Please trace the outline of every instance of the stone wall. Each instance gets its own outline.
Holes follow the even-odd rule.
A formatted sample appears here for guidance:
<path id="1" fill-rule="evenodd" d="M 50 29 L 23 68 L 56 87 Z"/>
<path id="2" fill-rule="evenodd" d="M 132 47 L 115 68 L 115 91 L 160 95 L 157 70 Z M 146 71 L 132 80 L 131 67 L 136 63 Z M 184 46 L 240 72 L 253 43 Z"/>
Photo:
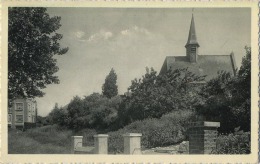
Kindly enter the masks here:
<path id="1" fill-rule="evenodd" d="M 216 138 L 218 133 L 217 132 L 217 128 L 220 127 L 220 123 L 218 122 L 195 122 L 197 123 L 193 123 L 189 129 L 189 154 L 211 154 L 212 152 L 216 147 Z"/>

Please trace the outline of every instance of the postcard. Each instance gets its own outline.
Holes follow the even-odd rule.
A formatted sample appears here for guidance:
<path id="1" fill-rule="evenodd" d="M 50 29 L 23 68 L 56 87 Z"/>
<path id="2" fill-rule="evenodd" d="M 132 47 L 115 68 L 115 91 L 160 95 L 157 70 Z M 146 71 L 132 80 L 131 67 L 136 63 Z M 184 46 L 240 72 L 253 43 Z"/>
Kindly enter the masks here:
<path id="1" fill-rule="evenodd" d="M 206 1 L 202 2 L 166 1 L 42 1 L 11 1 L 2 1 L 1 32 L 1 162 L 6 163 L 258 163 L 258 131 L 259 127 L 258 92 L 259 65 L 258 60 L 258 1 Z"/>

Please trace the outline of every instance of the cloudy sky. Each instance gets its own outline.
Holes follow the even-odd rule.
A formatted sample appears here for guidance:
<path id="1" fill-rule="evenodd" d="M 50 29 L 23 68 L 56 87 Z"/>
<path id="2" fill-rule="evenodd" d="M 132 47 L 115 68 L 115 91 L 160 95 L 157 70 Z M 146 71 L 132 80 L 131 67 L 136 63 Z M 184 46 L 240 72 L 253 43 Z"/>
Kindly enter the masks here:
<path id="1" fill-rule="evenodd" d="M 185 45 L 187 41 L 192 12 L 192 8 L 178 9 L 167 9 L 163 8 L 159 9 L 129 8 L 48 8 L 47 12 L 52 16 L 61 16 L 61 27 L 58 32 L 64 35 L 61 44 L 64 47 L 69 47 L 68 53 L 57 57 L 59 69 L 58 75 L 60 80 L 60 84 L 48 85 L 44 92 L 47 94 L 42 98 L 37 98 L 39 115 L 44 116 L 50 112 L 57 102 L 60 106 L 64 106 L 69 103 L 72 98 L 77 95 L 81 97 L 88 95 L 94 92 L 102 92 L 102 88 L 105 78 L 113 67 L 118 77 L 119 94 L 126 92 L 131 83 L 134 78 L 140 78 L 145 72 L 145 67 L 153 67 L 158 73 L 166 56 L 181 56 L 185 55 Z M 246 45 L 250 45 L 250 9 L 242 8 L 219 8 L 211 9 L 195 8 L 194 15 L 197 36 L 200 46 L 199 53 L 202 55 L 226 55 L 234 52 L 238 67 L 245 53 L 244 48 Z"/>

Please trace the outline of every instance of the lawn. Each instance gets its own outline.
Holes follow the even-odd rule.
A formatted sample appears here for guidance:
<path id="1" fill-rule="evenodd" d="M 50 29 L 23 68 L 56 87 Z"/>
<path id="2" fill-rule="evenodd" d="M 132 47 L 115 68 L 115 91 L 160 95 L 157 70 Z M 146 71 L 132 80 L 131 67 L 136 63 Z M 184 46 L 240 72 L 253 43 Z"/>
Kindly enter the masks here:
<path id="1" fill-rule="evenodd" d="M 41 127 L 29 130 L 23 132 L 19 130 L 9 129 L 8 134 L 8 153 L 11 154 L 71 154 L 70 150 L 72 131 L 68 130 L 64 130 L 60 129 L 56 126 L 44 126 L 46 127 Z"/>

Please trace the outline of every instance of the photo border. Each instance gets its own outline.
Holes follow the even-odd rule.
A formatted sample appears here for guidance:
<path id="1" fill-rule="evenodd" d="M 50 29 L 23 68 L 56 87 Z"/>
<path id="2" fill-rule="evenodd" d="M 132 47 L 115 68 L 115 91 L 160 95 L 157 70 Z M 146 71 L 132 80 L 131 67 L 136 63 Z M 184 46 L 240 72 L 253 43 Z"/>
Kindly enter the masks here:
<path id="1" fill-rule="evenodd" d="M 0 57 L 1 62 L 0 66 L 1 72 L 1 101 L 1 147 L 0 162 L 7 163 L 89 163 L 139 163 L 217 163 L 258 163 L 258 127 L 259 113 L 258 102 L 259 98 L 258 89 L 259 80 L 258 75 L 259 75 L 258 56 L 259 52 L 258 45 L 258 29 L 259 31 L 258 22 L 258 16 L 259 10 L 258 5 L 258 1 L 249 0 L 245 1 L 242 0 L 238 1 L 207 1 L 191 2 L 174 0 L 170 2 L 165 0 L 165 2 L 156 0 L 152 1 L 141 0 L 133 2 L 129 1 L 92 1 L 58 0 L 49 1 L 47 0 L 43 1 L 31 0 L 3 0 L 1 3 L 1 42 L 1 59 Z M 8 154 L 7 134 L 7 76 L 8 72 L 7 69 L 8 57 L 7 53 L 8 43 L 8 37 L 7 33 L 8 29 L 8 16 L 7 12 L 9 7 L 30 7 L 90 7 L 139 8 L 218 8 L 232 7 L 236 8 L 247 7 L 251 8 L 251 50 L 252 54 L 251 65 L 251 126 L 251 154 L 245 155 L 166 155 L 99 155 L 77 154 L 47 154 Z"/>

